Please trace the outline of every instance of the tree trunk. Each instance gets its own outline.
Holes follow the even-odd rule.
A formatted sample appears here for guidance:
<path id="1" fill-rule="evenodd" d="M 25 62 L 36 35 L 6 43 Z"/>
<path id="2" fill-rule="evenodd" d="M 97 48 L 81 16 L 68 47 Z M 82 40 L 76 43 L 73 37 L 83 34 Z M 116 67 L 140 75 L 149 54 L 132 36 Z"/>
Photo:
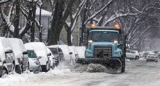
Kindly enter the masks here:
<path id="1" fill-rule="evenodd" d="M 19 38 L 19 26 L 20 12 L 20 0 L 15 0 L 16 9 L 15 20 L 14 24 L 15 28 L 14 33 L 13 31 L 13 36 L 17 38 Z"/>
<path id="2" fill-rule="evenodd" d="M 39 41 L 42 42 L 42 28 L 40 26 L 39 31 Z M 40 10 L 39 21 L 39 22 L 41 26 L 41 14 L 42 6 L 40 6 Z"/>
<path id="3" fill-rule="evenodd" d="M 34 19 L 36 15 L 35 16 L 36 10 L 36 3 L 32 3 L 32 16 L 31 21 L 32 19 L 31 28 L 31 42 L 32 42 L 36 41 L 34 40 L 35 38 L 35 24 Z"/>
<path id="4" fill-rule="evenodd" d="M 68 18 L 70 9 L 69 10 L 70 6 L 73 6 L 73 3 L 76 1 L 74 0 L 59 0 L 56 2 L 54 14 L 51 25 L 51 31 L 49 37 L 48 44 L 51 45 L 57 44 L 57 43 L 59 40 L 59 36 L 64 24 L 65 24 L 66 19 Z M 67 5 L 67 6 L 64 5 L 68 4 Z"/>
<path id="5" fill-rule="evenodd" d="M 69 27 L 67 30 L 67 42 L 68 46 L 72 46 L 71 33 L 71 29 Z"/>
<path id="6" fill-rule="evenodd" d="M 57 1 L 55 8 L 55 10 L 51 25 L 51 31 L 49 35 L 49 39 L 48 42 L 49 40 L 48 44 L 50 45 L 57 44 L 58 40 L 59 42 L 59 37 L 61 30 L 63 27 L 63 21 L 62 20 L 64 8 L 64 0 L 60 0 L 62 1 Z"/>
<path id="7" fill-rule="evenodd" d="M 82 24 L 81 31 L 81 35 L 79 45 L 82 46 L 84 41 L 84 37 L 83 34 L 84 36 L 84 31 L 86 28 L 85 29 L 86 25 L 85 27 L 85 22 L 87 18 L 87 14 L 88 8 L 89 0 L 87 0 L 86 5 L 84 10 Z"/>

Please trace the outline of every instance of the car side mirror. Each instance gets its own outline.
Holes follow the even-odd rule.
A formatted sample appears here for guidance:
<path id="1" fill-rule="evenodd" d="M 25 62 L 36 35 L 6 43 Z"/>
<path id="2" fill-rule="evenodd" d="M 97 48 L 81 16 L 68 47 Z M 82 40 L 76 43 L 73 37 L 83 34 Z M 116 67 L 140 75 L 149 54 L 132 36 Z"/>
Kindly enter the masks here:
<path id="1" fill-rule="evenodd" d="M 74 53 L 70 52 L 69 52 L 70 55 Z"/>
<path id="2" fill-rule="evenodd" d="M 42 56 L 40 56 L 36 58 L 38 59 L 38 60 L 42 58 Z"/>
<path id="3" fill-rule="evenodd" d="M 63 55 L 63 52 L 59 52 L 60 55 Z"/>
<path id="4" fill-rule="evenodd" d="M 123 45 L 121 43 L 116 46 L 119 48 Z"/>
<path id="5" fill-rule="evenodd" d="M 5 54 L 12 53 L 14 52 L 10 49 L 9 49 L 5 51 Z"/>
<path id="6" fill-rule="evenodd" d="M 50 53 L 48 54 L 47 55 L 47 56 L 51 56 L 51 53 Z"/>
<path id="7" fill-rule="evenodd" d="M 26 51 L 24 51 L 23 54 L 28 54 L 28 52 Z"/>

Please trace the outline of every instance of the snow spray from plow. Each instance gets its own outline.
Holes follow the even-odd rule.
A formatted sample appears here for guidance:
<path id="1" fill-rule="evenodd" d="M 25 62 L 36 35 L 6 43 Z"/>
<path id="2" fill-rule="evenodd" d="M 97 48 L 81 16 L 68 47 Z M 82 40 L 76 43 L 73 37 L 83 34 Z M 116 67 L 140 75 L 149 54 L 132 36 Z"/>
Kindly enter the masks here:
<path id="1" fill-rule="evenodd" d="M 93 59 L 94 58 L 90 59 L 86 58 L 88 59 L 84 58 L 83 59 L 81 58 L 77 60 L 77 63 L 81 65 L 82 66 L 83 65 L 87 65 L 86 71 L 89 72 L 105 72 L 113 74 L 117 74 L 121 73 L 122 65 L 122 64 L 121 60 L 116 58 L 117 59 L 98 59 L 95 58 Z"/>

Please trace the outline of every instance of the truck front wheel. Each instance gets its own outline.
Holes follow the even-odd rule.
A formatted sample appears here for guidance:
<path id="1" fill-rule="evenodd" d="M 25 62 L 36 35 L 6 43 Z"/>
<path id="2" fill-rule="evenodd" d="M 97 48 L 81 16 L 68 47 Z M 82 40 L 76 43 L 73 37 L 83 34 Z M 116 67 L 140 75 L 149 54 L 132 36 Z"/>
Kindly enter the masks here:
<path id="1" fill-rule="evenodd" d="M 121 73 L 125 72 L 125 59 L 124 57 L 121 59 L 122 65 Z"/>

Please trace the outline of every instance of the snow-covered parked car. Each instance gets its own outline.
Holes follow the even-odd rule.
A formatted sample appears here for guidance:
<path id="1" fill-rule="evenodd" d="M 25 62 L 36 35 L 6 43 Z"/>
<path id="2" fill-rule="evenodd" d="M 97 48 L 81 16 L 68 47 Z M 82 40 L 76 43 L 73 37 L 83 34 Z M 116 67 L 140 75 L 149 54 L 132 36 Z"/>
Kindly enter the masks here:
<path id="1" fill-rule="evenodd" d="M 40 42 L 29 42 L 31 43 L 27 43 L 24 45 L 33 47 L 34 50 L 37 56 L 37 57 L 41 57 L 41 59 L 39 59 L 41 65 L 42 71 L 43 72 L 48 72 L 50 69 L 50 62 L 51 62 L 48 55 L 47 50 L 47 48 L 44 43 Z"/>
<path id="2" fill-rule="evenodd" d="M 69 50 L 68 45 L 52 45 L 52 46 L 58 47 L 60 51 L 60 49 L 63 50 L 59 53 L 64 55 L 64 59 L 67 63 L 71 64 L 70 63 L 71 56 Z M 52 50 L 51 49 L 51 51 L 52 51 Z M 54 54 L 54 53 L 53 52 L 53 54 Z"/>
<path id="3" fill-rule="evenodd" d="M 54 69 L 54 68 L 56 64 L 56 63 L 55 59 L 56 61 L 55 57 L 49 48 L 47 46 L 47 50 L 49 58 L 51 62 L 50 63 L 51 68 Z"/>
<path id="4" fill-rule="evenodd" d="M 55 62 L 56 66 L 58 65 L 60 61 L 64 60 L 64 55 L 61 49 L 58 47 L 54 45 L 50 46 L 47 47 L 51 50 L 51 51 L 55 58 Z"/>
<path id="5" fill-rule="evenodd" d="M 143 56 L 145 58 L 147 58 L 148 54 L 151 53 L 155 53 L 152 51 L 144 51 Z"/>
<path id="6" fill-rule="evenodd" d="M 32 46 L 27 46 L 25 43 L 25 48 L 27 49 L 27 53 L 29 58 L 28 57 L 29 61 L 29 69 L 31 72 L 38 73 L 42 71 L 41 65 L 39 59 L 41 59 L 41 57 L 37 57 L 37 56 Z"/>
<path id="7" fill-rule="evenodd" d="M 18 73 L 22 73 L 24 71 L 28 70 L 29 66 L 28 58 L 27 51 L 24 45 L 22 40 L 17 38 L 8 38 L 12 47 L 14 55 L 15 55 L 15 71 Z"/>
<path id="8" fill-rule="evenodd" d="M 160 52 L 157 53 L 158 57 L 159 59 L 160 57 Z"/>
<path id="9" fill-rule="evenodd" d="M 77 49 L 76 50 L 75 46 L 69 46 L 68 45 L 71 56 L 71 63 L 72 65 L 75 64 L 75 63 L 79 57 Z"/>
<path id="10" fill-rule="evenodd" d="M 147 61 L 153 61 L 158 62 L 158 55 L 152 52 L 151 52 L 147 55 L 146 60 Z"/>
<path id="11" fill-rule="evenodd" d="M 131 59 L 139 60 L 138 59 L 140 58 L 140 54 L 137 52 L 139 51 L 127 49 L 126 52 L 126 58 Z"/>
<path id="12" fill-rule="evenodd" d="M 3 37 L 0 37 L 0 77 L 4 75 L 4 74 L 8 74 L 9 72 L 13 72 L 15 67 L 15 59 L 13 51 L 10 43 L 8 39 Z"/>
<path id="13" fill-rule="evenodd" d="M 79 56 L 79 58 L 85 58 L 85 54 L 84 56 L 85 52 L 85 47 L 83 46 L 76 46 L 77 51 Z"/>

